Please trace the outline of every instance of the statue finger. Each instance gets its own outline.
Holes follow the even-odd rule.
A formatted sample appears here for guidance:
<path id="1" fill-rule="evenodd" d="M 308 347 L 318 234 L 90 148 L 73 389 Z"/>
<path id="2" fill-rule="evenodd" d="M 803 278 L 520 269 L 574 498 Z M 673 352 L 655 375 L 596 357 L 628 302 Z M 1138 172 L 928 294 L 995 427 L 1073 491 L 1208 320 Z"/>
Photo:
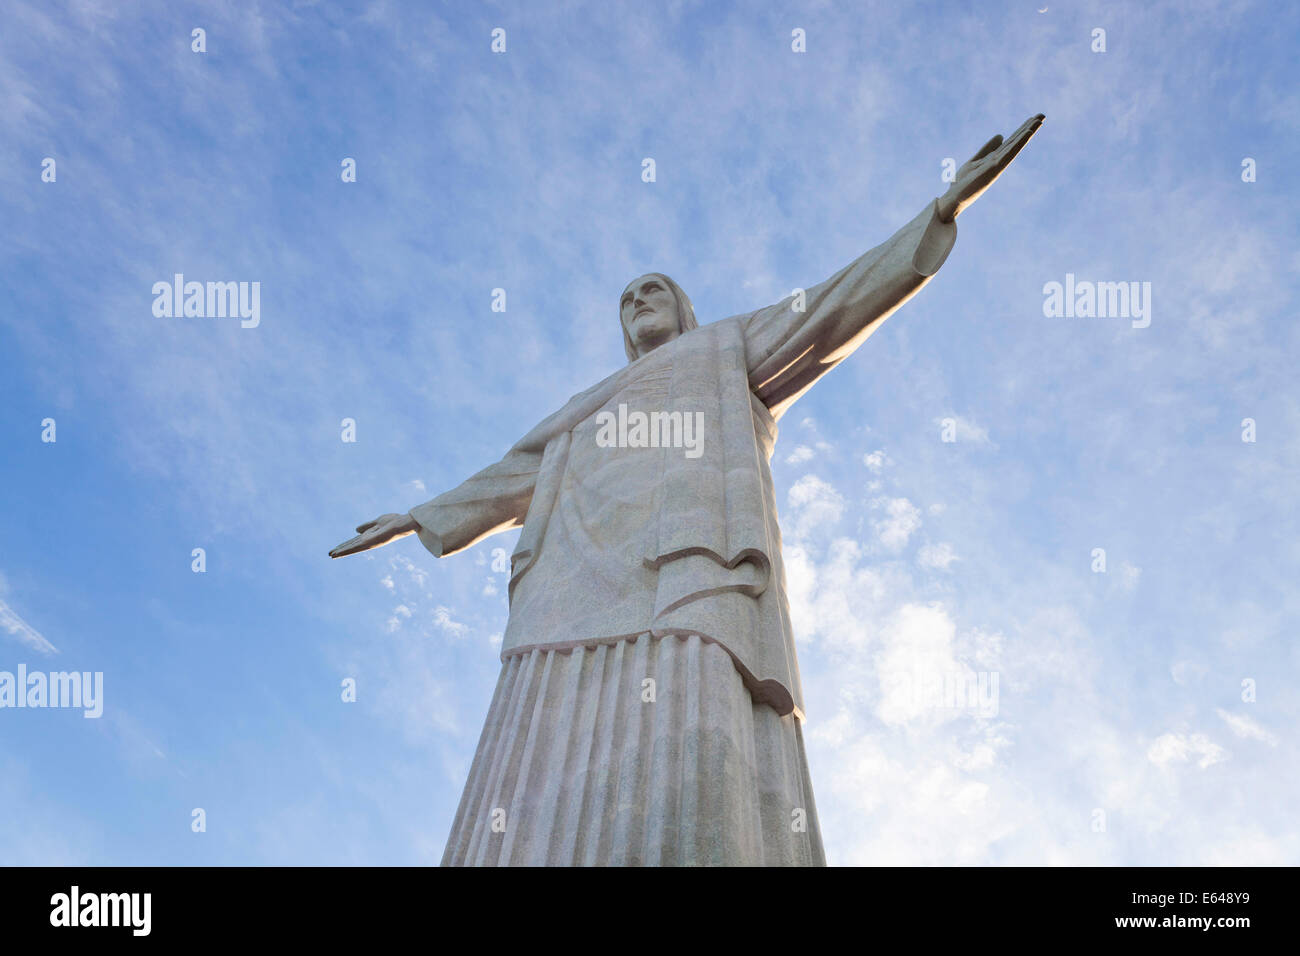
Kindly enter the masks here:
<path id="1" fill-rule="evenodd" d="M 1040 126 L 1045 116 L 1040 113 L 1027 118 L 1017 129 L 1013 135 L 1013 137 L 1032 127 Z"/>
<path id="2" fill-rule="evenodd" d="M 985 157 L 999 147 L 1003 141 L 1002 135 L 998 134 L 992 138 L 973 156 L 969 162 L 975 162 Z"/>
<path id="3" fill-rule="evenodd" d="M 1030 117 L 1020 124 L 1012 134 L 1007 139 L 1014 139 L 1022 134 L 1026 130 L 1036 121 L 1036 117 Z"/>
<path id="4" fill-rule="evenodd" d="M 1044 119 L 1043 114 L 1038 114 L 1025 122 L 1017 131 L 1013 138 L 1018 139 L 1026 139 L 1034 134 L 1042 124 Z"/>
<path id="5" fill-rule="evenodd" d="M 999 165 L 1004 167 L 1013 160 L 1029 141 L 1041 125 L 1041 119 L 1032 127 L 1014 136 L 1008 141 L 999 157 Z"/>
<path id="6" fill-rule="evenodd" d="M 367 551 L 378 547 L 384 542 L 371 535 L 362 535 L 348 541 L 335 550 L 334 556 L 339 557 Z"/>
<path id="7" fill-rule="evenodd" d="M 999 150 L 999 159 L 1004 158 L 1002 154 L 1014 151 L 1018 144 L 1022 144 L 1025 140 L 1042 122 L 1035 117 L 1031 117 L 1023 123 L 1005 139 Z"/>
<path id="8" fill-rule="evenodd" d="M 329 552 L 330 557 L 335 558 L 354 553 L 359 550 L 357 546 L 362 540 L 363 536 L 358 535 L 338 545 Z"/>
<path id="9" fill-rule="evenodd" d="M 1041 113 L 1025 122 L 1015 138 L 1019 140 L 1021 145 L 1034 135 L 1038 129 L 1042 126 L 1044 118 Z"/>

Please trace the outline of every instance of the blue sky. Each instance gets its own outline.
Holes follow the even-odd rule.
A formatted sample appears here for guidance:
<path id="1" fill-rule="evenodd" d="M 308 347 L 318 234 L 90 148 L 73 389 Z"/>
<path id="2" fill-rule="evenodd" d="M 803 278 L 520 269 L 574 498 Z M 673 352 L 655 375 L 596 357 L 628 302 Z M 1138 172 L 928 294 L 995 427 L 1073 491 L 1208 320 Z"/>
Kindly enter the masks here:
<path id="1" fill-rule="evenodd" d="M 90 721 L 74 710 L 0 709 L 0 864 L 421 864 L 438 862 L 496 679 L 506 583 L 490 562 L 509 534 L 437 562 L 412 539 L 340 562 L 325 556 L 358 522 L 425 501 L 495 460 L 540 418 L 624 363 L 616 297 L 633 276 L 662 270 L 687 289 L 702 323 L 755 309 L 823 279 L 891 234 L 943 190 L 942 168 L 1041 110 L 1048 122 L 1010 169 L 960 220 L 957 244 L 938 277 L 784 417 L 774 465 L 807 709 L 809 761 L 831 864 L 1299 864 L 1297 745 L 1300 595 L 1297 170 L 1300 166 L 1296 8 L 1266 3 L 1045 3 L 782 3 L 9 3 L 0 42 L 0 434 L 0 669 L 103 671 L 104 716 Z M 154 317 L 152 286 L 180 272 L 197 281 L 260 281 L 262 321 Z M 1151 282 L 1152 320 L 1044 317 L 1045 283 L 1084 280 Z M 899 674 L 997 673 L 997 715 L 928 707 L 898 693 Z M 191 52 L 192 28 L 206 29 L 207 53 Z M 493 28 L 506 29 L 506 53 L 490 52 Z M 491 312 L 492 289 L 507 290 L 507 312 Z M 357 182 L 340 181 L 343 158 L 356 159 Z M 357 703 L 339 700 L 346 677 L 357 680 Z M 806 30 L 807 53 L 791 52 L 793 29 Z M 357 442 L 341 441 L 342 419 L 357 421 Z M 207 832 L 191 832 L 193 808 L 206 810 Z"/>

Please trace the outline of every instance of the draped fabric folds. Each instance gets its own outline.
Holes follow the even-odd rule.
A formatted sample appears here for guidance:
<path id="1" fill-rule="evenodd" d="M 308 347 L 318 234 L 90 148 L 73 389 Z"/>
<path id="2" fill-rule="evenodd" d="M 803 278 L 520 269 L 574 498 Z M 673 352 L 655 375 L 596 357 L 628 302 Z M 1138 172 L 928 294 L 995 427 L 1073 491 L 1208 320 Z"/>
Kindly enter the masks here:
<path id="1" fill-rule="evenodd" d="M 726 651 L 695 636 L 645 636 L 565 651 L 539 649 L 506 659 L 442 862 L 449 865 L 817 865 L 825 863 L 799 719 L 754 702 Z"/>

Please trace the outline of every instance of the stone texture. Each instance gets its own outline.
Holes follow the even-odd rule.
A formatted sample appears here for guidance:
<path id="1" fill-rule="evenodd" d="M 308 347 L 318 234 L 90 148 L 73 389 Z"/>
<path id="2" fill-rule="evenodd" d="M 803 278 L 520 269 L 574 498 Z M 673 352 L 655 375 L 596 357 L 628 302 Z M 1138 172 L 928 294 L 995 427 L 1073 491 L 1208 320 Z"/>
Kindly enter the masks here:
<path id="1" fill-rule="evenodd" d="M 445 865 L 820 865 L 824 859 L 799 721 L 752 700 L 726 652 L 695 637 L 642 637 L 568 652 L 536 650 L 506 659 L 443 859 Z M 655 680 L 655 701 L 645 701 L 644 678 Z"/>

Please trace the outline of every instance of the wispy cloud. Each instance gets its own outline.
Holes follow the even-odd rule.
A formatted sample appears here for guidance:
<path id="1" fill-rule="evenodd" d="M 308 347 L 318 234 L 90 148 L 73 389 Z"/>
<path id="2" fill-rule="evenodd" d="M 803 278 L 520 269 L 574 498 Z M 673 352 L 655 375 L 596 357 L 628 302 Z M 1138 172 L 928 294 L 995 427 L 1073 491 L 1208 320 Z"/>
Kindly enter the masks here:
<path id="1" fill-rule="evenodd" d="M 1261 741 L 1271 746 L 1276 746 L 1278 742 L 1276 736 L 1261 725 L 1253 718 L 1246 714 L 1229 712 L 1221 708 L 1216 708 L 1216 713 L 1237 737 L 1244 739 Z"/>
<path id="2" fill-rule="evenodd" d="M 12 638 L 38 653 L 50 655 L 57 654 L 59 650 L 39 632 L 19 616 L 4 600 L 0 598 L 0 627 Z"/>

